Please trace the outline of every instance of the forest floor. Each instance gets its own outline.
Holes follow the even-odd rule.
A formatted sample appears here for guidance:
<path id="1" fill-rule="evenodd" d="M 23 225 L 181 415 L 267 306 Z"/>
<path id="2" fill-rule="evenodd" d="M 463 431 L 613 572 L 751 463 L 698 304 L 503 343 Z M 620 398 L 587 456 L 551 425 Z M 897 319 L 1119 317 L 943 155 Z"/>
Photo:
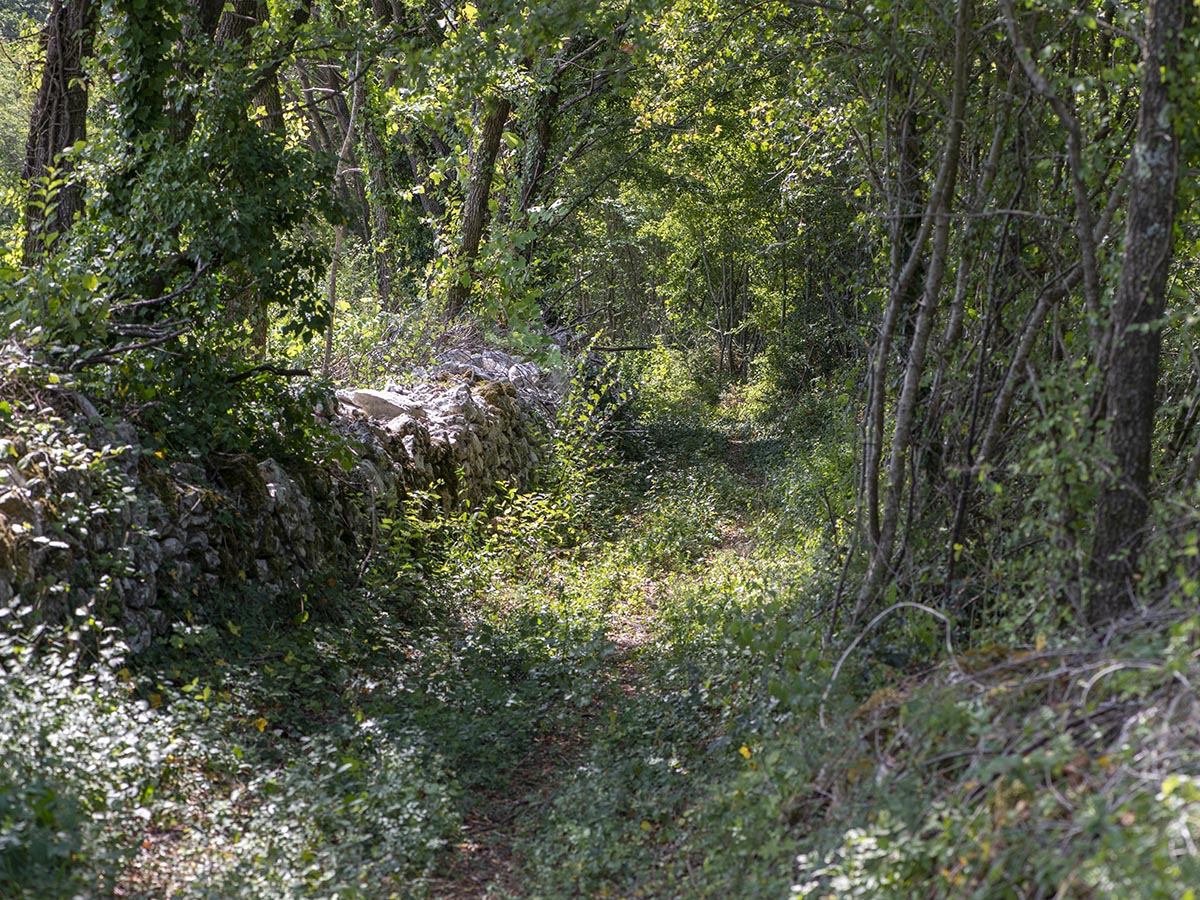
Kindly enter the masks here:
<path id="1" fill-rule="evenodd" d="M 605 683 L 594 701 L 575 717 L 555 722 L 545 732 L 535 735 L 525 753 L 515 762 L 502 784 L 470 798 L 463 818 L 461 838 L 441 863 L 440 872 L 428 882 L 431 900 L 464 900 L 488 897 L 521 897 L 523 880 L 515 851 L 516 833 L 534 828 L 544 805 L 581 759 L 585 749 L 596 740 L 596 722 L 614 713 L 616 704 L 645 690 L 644 673 L 637 657 L 649 640 L 648 615 L 630 612 L 611 622 L 606 637 L 612 646 L 596 676 Z"/>
<path id="2" fill-rule="evenodd" d="M 515 851 L 517 832 L 536 830 L 539 814 L 562 782 L 569 780 L 572 769 L 578 765 L 586 748 L 596 740 L 596 721 L 616 713 L 616 704 L 647 689 L 636 656 L 649 637 L 641 617 L 627 623 L 627 629 L 611 636 L 617 652 L 606 661 L 609 670 L 605 677 L 615 682 L 570 728 L 556 729 L 537 735 L 527 753 L 515 764 L 505 784 L 469 799 L 469 809 L 464 815 L 461 839 L 451 850 L 440 871 L 428 884 L 431 900 L 473 900 L 486 897 L 511 898 L 523 896 L 520 862 Z"/>
<path id="3" fill-rule="evenodd" d="M 1174 886 L 1200 883 L 1196 853 L 1167 836 L 1200 834 L 1200 783 L 1193 770 L 1200 718 L 1191 685 L 1200 680 L 1200 616 L 1168 620 L 1103 647 L 995 641 L 946 653 L 942 622 L 918 615 L 833 635 L 840 564 L 837 524 L 848 500 L 849 442 L 837 439 L 835 397 L 790 411 L 786 427 L 753 427 L 721 406 L 637 423 L 641 433 L 601 441 L 560 435 L 544 488 L 442 518 L 380 523 L 390 532 L 363 573 L 321 573 L 296 598 L 264 598 L 239 590 L 180 617 L 170 637 L 134 659 L 95 621 L 40 636 L 41 654 L 29 654 L 19 629 L 0 630 L 5 740 L 25 755 L 0 758 L 0 841 L 21 829 L 16 854 L 0 858 L 0 896 L 32 900 L 78 897 L 191 900 L 768 900 L 857 897 L 1182 897 Z"/>
<path id="4" fill-rule="evenodd" d="M 558 900 L 569 898 L 786 897 L 799 835 L 813 803 L 810 775 L 827 750 L 812 722 L 827 672 L 808 599 L 822 536 L 808 523 L 820 517 L 830 443 L 817 425 L 811 442 L 757 438 L 736 422 L 696 425 L 681 416 L 649 424 L 620 451 L 590 438 L 563 439 L 546 488 L 442 519 L 390 522 L 391 539 L 356 581 L 322 573 L 293 604 L 240 592 L 206 603 L 203 618 L 183 615 L 168 640 L 133 659 L 100 647 L 102 666 L 83 692 L 50 668 L 26 673 L 29 701 L 11 726 L 67 749 L 45 764 L 104 816 L 91 827 L 64 806 L 31 843 L 46 865 L 19 870 L 36 897 L 73 896 L 88 884 L 122 900 L 294 898 Z"/>
<path id="5" fill-rule="evenodd" d="M 566 650 L 592 681 L 589 700 L 575 713 L 553 714 L 499 785 L 467 798 L 462 835 L 427 886 L 436 900 L 578 896 L 669 896 L 713 863 L 693 849 L 678 856 L 692 827 L 685 818 L 702 810 L 714 782 L 704 770 L 719 755 L 726 779 L 756 762 L 747 741 L 725 733 L 731 700 L 700 697 L 727 674 L 720 650 L 703 680 L 704 655 L 724 639 L 719 632 L 748 611 L 742 601 L 786 570 L 795 578 L 803 557 L 784 559 L 775 534 L 781 524 L 769 490 L 773 467 L 781 461 L 775 442 L 757 442 L 722 431 L 695 429 L 658 435 L 652 455 L 626 487 L 634 488 L 606 526 L 591 529 L 581 548 L 544 559 L 545 568 L 511 571 L 489 582 L 483 605 L 540 590 L 534 585 L 558 583 L 562 615 L 592 619 L 594 630 L 582 630 L 583 644 Z M 770 881 L 777 895 L 786 888 L 790 867 L 782 853 Z M 691 670 L 685 693 L 695 694 L 681 711 L 680 665 Z M 596 763 L 611 758 L 627 763 L 613 772 Z M 570 691 L 560 699 L 569 707 L 576 702 Z"/>

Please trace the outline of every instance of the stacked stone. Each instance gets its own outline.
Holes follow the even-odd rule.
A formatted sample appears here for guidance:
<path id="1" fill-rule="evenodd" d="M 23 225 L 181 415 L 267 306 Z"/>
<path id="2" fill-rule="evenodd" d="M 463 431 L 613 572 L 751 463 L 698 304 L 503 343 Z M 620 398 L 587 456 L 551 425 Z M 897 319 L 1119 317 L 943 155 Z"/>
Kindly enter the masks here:
<path id="1" fill-rule="evenodd" d="M 553 418 L 565 389 L 566 379 L 562 371 L 543 368 L 519 357 L 496 350 L 482 350 L 475 353 L 455 349 L 441 354 L 433 366 L 414 370 L 411 376 L 413 380 L 426 383 L 451 378 L 472 382 L 479 381 L 511 384 L 524 403 L 537 410 L 547 419 Z M 400 387 L 388 385 L 387 390 L 404 391 Z"/>
<path id="2" fill-rule="evenodd" d="M 88 475 L 56 473 L 35 447 L 0 461 L 0 604 L 29 603 L 53 620 L 94 597 L 119 606 L 130 645 L 139 650 L 167 625 L 162 597 L 191 598 L 244 583 L 270 596 L 301 589 L 314 571 L 363 555 L 377 538 L 380 518 L 400 518 L 401 505 L 434 491 L 444 509 L 488 498 L 500 483 L 520 488 L 529 484 L 539 463 L 539 413 L 556 398 L 554 379 L 537 367 L 495 353 L 449 359 L 446 366 L 405 387 L 339 392 L 337 403 L 323 404 L 314 414 L 342 432 L 356 459 L 347 473 L 338 465 L 290 472 L 273 459 L 213 455 L 203 467 L 192 462 L 145 465 L 135 429 L 125 422 L 105 429 L 93 407 L 80 397 L 79 435 L 106 460 Z M 104 494 L 103 512 L 66 519 L 59 513 L 68 497 L 73 509 L 95 508 Z"/>
<path id="3" fill-rule="evenodd" d="M 400 464 L 407 475 L 405 482 L 414 489 L 443 486 L 452 498 L 465 498 L 476 504 L 494 492 L 497 481 L 519 487 L 528 484 L 538 464 L 536 427 L 532 417 L 518 398 L 516 387 L 510 382 L 476 382 L 472 384 L 418 384 L 402 392 L 394 390 L 378 391 L 364 389 L 339 393 L 349 419 L 364 417 L 374 422 L 392 441 L 380 435 L 393 457 L 403 454 Z"/>

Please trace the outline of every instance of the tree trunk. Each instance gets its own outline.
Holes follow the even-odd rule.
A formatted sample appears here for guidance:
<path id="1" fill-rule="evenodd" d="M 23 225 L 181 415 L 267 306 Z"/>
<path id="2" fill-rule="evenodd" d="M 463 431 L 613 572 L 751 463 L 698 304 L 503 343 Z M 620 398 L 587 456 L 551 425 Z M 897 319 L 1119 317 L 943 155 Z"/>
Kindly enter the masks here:
<path id="1" fill-rule="evenodd" d="M 1067 159 L 1075 209 L 1075 229 L 1079 247 L 1085 304 L 1092 318 L 1089 327 L 1097 361 L 1102 365 L 1106 354 L 1101 333 L 1093 322 L 1098 320 L 1100 311 L 1100 276 L 1092 204 L 1086 179 L 1086 170 L 1083 156 L 1084 142 L 1082 127 L 1071 98 L 1065 99 L 1058 94 L 1034 61 L 1034 50 L 1027 46 L 1018 26 L 1013 9 L 1012 0 L 1003 0 L 1002 8 L 1010 38 L 1018 59 L 1035 90 L 1045 98 L 1066 130 Z"/>
<path id="2" fill-rule="evenodd" d="M 266 306 L 259 298 L 257 285 L 240 270 L 238 275 L 224 288 L 226 315 L 231 322 L 247 322 L 250 327 L 250 345 L 258 362 L 265 358 L 269 336 L 269 318 Z M 266 3 L 261 0 L 236 0 L 225 8 L 218 22 L 214 38 L 219 44 L 249 46 L 251 30 L 267 22 L 269 11 Z M 258 87 L 254 103 L 265 109 L 265 116 L 261 123 L 265 130 L 284 136 L 285 125 L 278 81 L 275 73 L 269 73 Z"/>
<path id="3" fill-rule="evenodd" d="M 511 106 L 507 98 L 493 99 L 488 103 L 480 135 L 471 159 L 467 195 L 463 205 L 458 256 L 447 295 L 447 313 L 453 317 L 461 312 L 470 296 L 473 264 L 477 257 L 486 220 L 495 164 L 504 128 L 508 118 Z"/>
<path id="4" fill-rule="evenodd" d="M 942 160 L 921 231 L 926 231 L 929 223 L 934 223 L 930 257 L 908 356 L 903 385 L 897 407 L 890 451 L 885 501 L 867 573 L 859 595 L 855 619 L 876 596 L 889 575 L 905 485 L 905 466 L 911 445 L 916 419 L 919 391 L 947 260 L 951 225 L 951 215 L 961 147 L 971 39 L 972 0 L 959 0 L 955 29 L 955 51 L 951 105 Z M 867 471 L 868 477 L 877 478 L 879 462 L 877 458 Z M 881 381 L 872 384 L 872 391 L 883 391 L 887 387 Z M 886 359 L 881 356 L 875 363 L 881 367 Z M 868 498 L 876 485 L 868 483 Z M 914 265 L 911 258 L 906 270 Z"/>
<path id="5" fill-rule="evenodd" d="M 1097 625 L 1133 608 L 1140 552 L 1149 511 L 1150 467 L 1161 345 L 1161 320 L 1165 307 L 1166 283 L 1173 247 L 1173 228 L 1180 153 L 1175 133 L 1175 113 L 1164 74 L 1176 68 L 1186 0 L 1149 0 L 1141 95 L 1122 269 L 1112 312 L 1113 348 L 1105 374 L 1107 443 L 1117 467 L 1116 479 L 1100 497 L 1090 565 L 1092 592 L 1087 608 L 1088 620 Z"/>
<path id="6" fill-rule="evenodd" d="M 59 153 L 85 138 L 88 95 L 83 62 L 92 52 L 97 4 L 90 0 L 54 0 L 42 39 L 45 55 L 42 77 L 33 108 L 22 175 L 29 190 L 26 206 L 26 234 L 23 247 L 23 258 L 26 265 L 31 265 L 65 233 L 83 206 L 83 186 L 72 180 L 70 162 L 56 162 Z M 37 183 L 56 165 L 62 182 L 56 192 L 44 193 L 44 186 Z"/>
<path id="7" fill-rule="evenodd" d="M 421 188 L 418 197 L 425 215 L 432 221 L 435 234 L 440 240 L 440 223 L 446 213 L 445 206 L 438 196 L 430 178 L 430 149 L 420 135 L 414 131 L 410 133 L 400 133 L 399 140 L 404 146 L 411 170 L 414 184 Z"/>
<path id="8" fill-rule="evenodd" d="M 916 112 L 909 97 L 904 96 L 905 104 L 894 126 L 893 144 L 898 176 L 892 189 L 890 234 L 891 246 L 888 299 L 873 351 L 867 393 L 867 410 L 864 429 L 864 467 L 860 503 L 867 509 L 867 541 L 873 551 L 880 538 L 880 499 L 879 494 L 887 400 L 887 379 L 893 343 L 901 317 L 907 315 L 920 296 L 914 286 L 920 283 L 925 260 L 924 253 L 932 228 L 933 202 L 931 197 L 921 215 L 917 217 L 923 185 L 918 173 L 921 142 L 916 129 Z M 899 98 L 908 93 L 901 79 L 892 76 L 889 89 Z"/>
<path id="9" fill-rule="evenodd" d="M 519 213 L 525 228 L 529 228 L 529 211 L 541 194 L 552 142 L 554 121 L 558 110 L 560 95 L 558 79 L 561 69 L 556 74 L 555 80 L 539 93 L 535 106 L 534 123 L 525 136 L 528 145 L 519 200 Z M 558 312 L 544 294 L 538 299 L 543 321 L 548 326 L 558 325 Z M 530 240 L 524 248 L 523 255 L 527 265 L 532 264 L 535 256 L 535 240 Z M 573 44 L 569 39 L 565 47 L 569 47 Z"/>
<path id="10" fill-rule="evenodd" d="M 357 115 L 351 113 L 355 100 L 361 96 L 358 74 L 350 78 L 349 82 L 344 82 L 337 66 L 323 66 L 318 70 L 324 82 L 328 100 L 338 127 L 338 145 L 345 148 L 338 158 L 346 157 L 346 163 L 339 168 L 342 185 L 353 200 L 357 214 L 352 227 L 354 233 L 367 241 L 371 232 L 371 220 L 366 188 L 360 167 L 349 164 L 352 160 L 346 154 L 351 153 L 362 129 Z M 348 86 L 350 95 L 348 100 L 346 90 Z"/>
<path id="11" fill-rule="evenodd" d="M 389 177 L 389 161 L 387 151 L 373 117 L 365 109 L 361 129 L 368 162 L 368 175 L 370 188 L 368 196 L 372 226 L 372 245 L 376 274 L 376 285 L 379 303 L 383 309 L 393 309 L 392 277 L 396 266 L 392 238 L 390 203 L 393 194 L 392 181 Z"/>

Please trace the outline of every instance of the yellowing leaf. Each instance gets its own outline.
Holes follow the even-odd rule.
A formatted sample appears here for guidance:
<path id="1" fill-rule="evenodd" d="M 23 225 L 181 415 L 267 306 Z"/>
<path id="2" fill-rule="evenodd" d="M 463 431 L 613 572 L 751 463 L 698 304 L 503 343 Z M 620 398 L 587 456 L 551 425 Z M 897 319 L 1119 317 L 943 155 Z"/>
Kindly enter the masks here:
<path id="1" fill-rule="evenodd" d="M 265 731 L 265 730 L 269 723 L 265 718 L 260 716 L 253 721 L 253 725 L 261 732 Z"/>
<path id="2" fill-rule="evenodd" d="M 157 693 L 151 693 L 148 698 L 151 708 L 156 709 L 160 708 L 162 704 L 162 695 Z"/>
<path id="3" fill-rule="evenodd" d="M 478 9 L 474 4 L 466 3 L 462 9 L 462 14 L 468 23 L 474 24 L 478 17 Z"/>
<path id="4" fill-rule="evenodd" d="M 748 746 L 743 745 L 738 751 L 744 758 L 748 759 L 752 756 L 752 752 Z"/>
<path id="5" fill-rule="evenodd" d="M 1037 634 L 1035 645 L 1037 652 L 1040 652 L 1044 650 L 1046 646 L 1046 636 L 1043 634 Z"/>

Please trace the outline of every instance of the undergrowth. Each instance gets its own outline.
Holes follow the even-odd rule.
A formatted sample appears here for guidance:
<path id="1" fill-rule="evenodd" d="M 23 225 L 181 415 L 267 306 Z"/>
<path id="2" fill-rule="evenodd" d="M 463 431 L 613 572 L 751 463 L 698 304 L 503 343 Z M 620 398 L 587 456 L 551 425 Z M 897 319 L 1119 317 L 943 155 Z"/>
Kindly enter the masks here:
<path id="1" fill-rule="evenodd" d="M 1200 712 L 1192 687 L 1200 677 L 1200 624 L 1170 605 L 1104 645 L 1053 632 L 1028 645 L 976 636 L 969 648 L 918 608 L 897 609 L 868 632 L 833 623 L 853 480 L 844 399 L 835 394 L 794 402 L 781 419 L 732 392 L 692 386 L 665 350 L 639 361 L 621 383 L 604 374 L 581 377 L 562 412 L 542 485 L 434 520 L 412 515 L 381 523 L 379 544 L 363 572 L 331 573 L 322 598 L 271 600 L 243 592 L 208 604 L 203 620 L 185 618 L 152 650 L 131 658 L 95 609 L 83 608 L 64 626 L 37 625 L 18 600 L 0 612 L 0 897 L 408 898 L 464 896 L 463 870 L 493 898 L 999 898 L 1186 897 L 1200 878 L 1194 841 L 1200 821 Z"/>

